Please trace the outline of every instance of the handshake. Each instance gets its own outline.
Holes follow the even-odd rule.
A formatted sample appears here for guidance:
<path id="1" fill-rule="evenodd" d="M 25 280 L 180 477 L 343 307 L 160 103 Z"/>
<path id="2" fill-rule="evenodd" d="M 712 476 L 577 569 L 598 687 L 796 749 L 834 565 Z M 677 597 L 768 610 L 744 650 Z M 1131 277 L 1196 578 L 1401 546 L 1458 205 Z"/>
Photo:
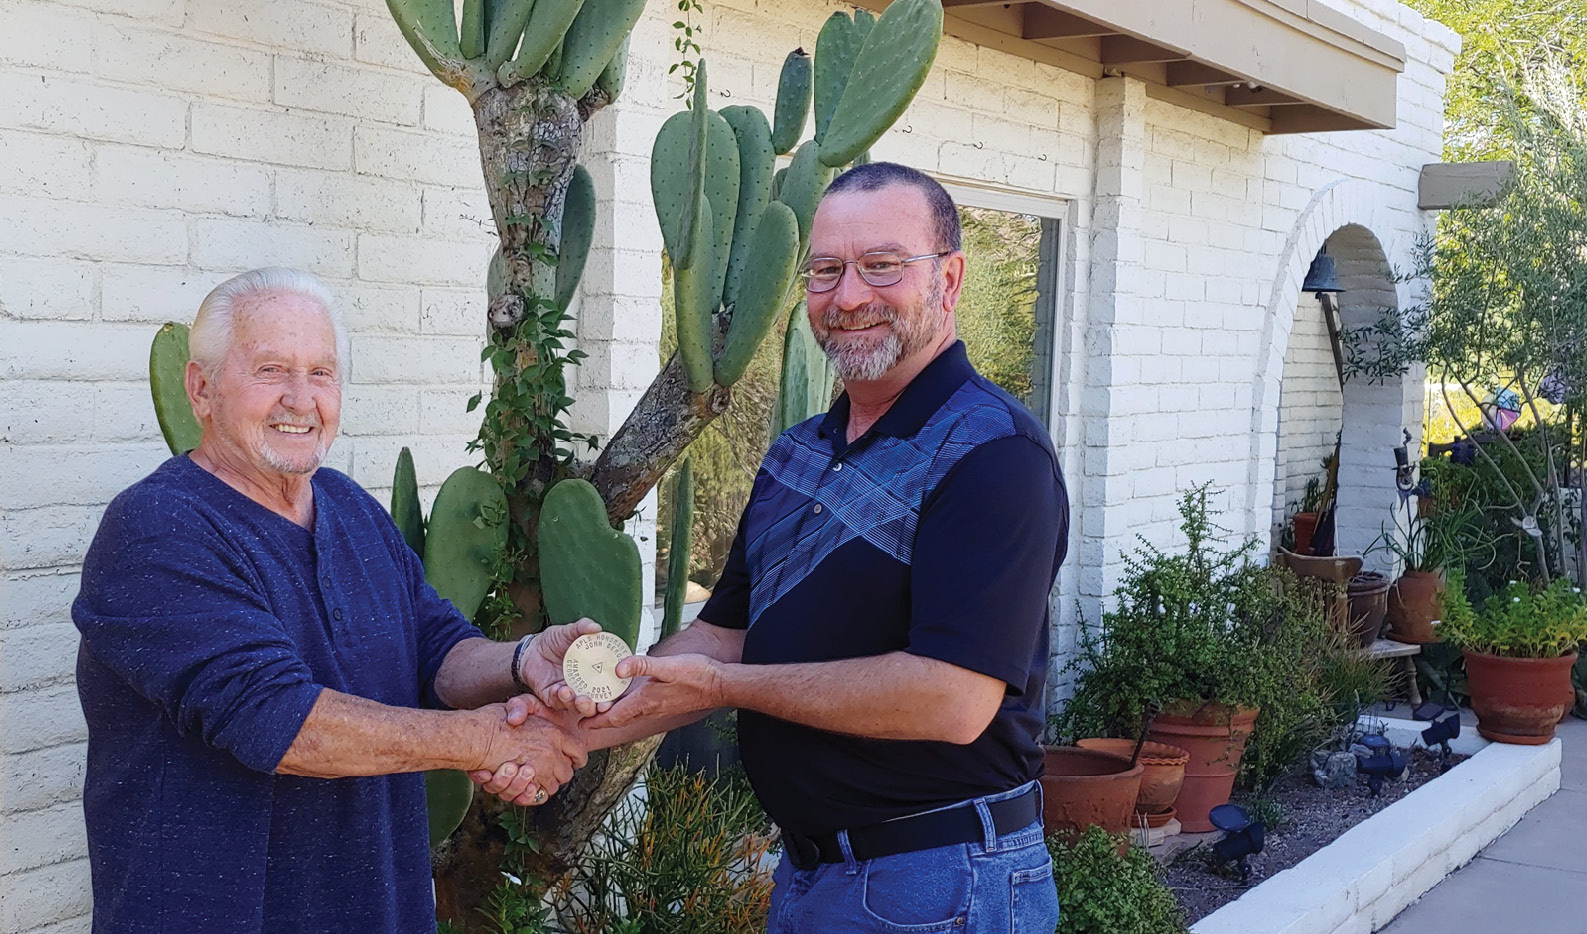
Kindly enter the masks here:
<path id="1" fill-rule="evenodd" d="M 618 663 L 617 675 L 635 679 L 627 693 L 616 702 L 599 703 L 578 693 L 563 680 L 563 661 L 575 639 L 602 631 L 596 622 L 586 619 L 570 624 L 549 627 L 531 640 L 519 663 L 518 679 L 532 691 L 476 711 L 486 722 L 486 741 L 469 776 L 478 786 L 512 804 L 530 806 L 543 804 L 586 763 L 588 752 L 668 729 L 672 716 L 720 707 L 712 692 L 700 688 L 714 681 L 715 661 L 696 654 L 665 657 L 631 656 Z M 640 721 L 651 721 L 652 729 Z"/>

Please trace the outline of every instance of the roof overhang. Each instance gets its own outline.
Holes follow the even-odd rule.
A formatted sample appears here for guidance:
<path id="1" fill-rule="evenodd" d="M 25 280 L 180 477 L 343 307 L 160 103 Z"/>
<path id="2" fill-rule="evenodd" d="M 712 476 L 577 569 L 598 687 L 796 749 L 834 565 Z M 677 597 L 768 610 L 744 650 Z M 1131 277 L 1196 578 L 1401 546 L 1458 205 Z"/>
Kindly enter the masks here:
<path id="1" fill-rule="evenodd" d="M 944 0 L 947 34 L 1092 76 L 1127 74 L 1146 80 L 1151 96 L 1215 114 L 1272 133 L 1393 128 L 1396 121 L 1397 75 L 1404 70 L 1404 45 L 1315 0 L 961 0 Z M 882 10 L 889 0 L 861 0 L 861 5 Z"/>

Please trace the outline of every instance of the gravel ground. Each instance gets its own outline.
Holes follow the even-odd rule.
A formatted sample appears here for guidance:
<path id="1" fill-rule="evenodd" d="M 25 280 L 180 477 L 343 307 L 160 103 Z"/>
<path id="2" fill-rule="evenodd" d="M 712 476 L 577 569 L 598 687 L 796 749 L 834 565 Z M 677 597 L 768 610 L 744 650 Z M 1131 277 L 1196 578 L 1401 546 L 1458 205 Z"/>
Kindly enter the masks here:
<path id="1" fill-rule="evenodd" d="M 1385 783 L 1381 796 L 1373 798 L 1363 777 L 1355 787 L 1333 790 L 1321 788 L 1313 782 L 1308 769 L 1300 768 L 1279 781 L 1266 797 L 1280 808 L 1283 817 L 1277 829 L 1269 829 L 1263 852 L 1247 860 L 1251 870 L 1249 885 L 1242 885 L 1233 866 L 1222 869 L 1213 864 L 1210 846 L 1219 836 L 1209 834 L 1205 843 L 1179 855 L 1167 869 L 1164 877 L 1185 910 L 1187 922 L 1192 923 L 1243 894 L 1245 890 L 1294 865 L 1343 834 L 1348 829 L 1440 774 L 1437 757 L 1415 748 L 1404 779 Z M 1235 802 L 1250 809 L 1253 801 L 1236 794 Z M 1456 756 L 1451 760 L 1457 764 L 1466 757 Z"/>

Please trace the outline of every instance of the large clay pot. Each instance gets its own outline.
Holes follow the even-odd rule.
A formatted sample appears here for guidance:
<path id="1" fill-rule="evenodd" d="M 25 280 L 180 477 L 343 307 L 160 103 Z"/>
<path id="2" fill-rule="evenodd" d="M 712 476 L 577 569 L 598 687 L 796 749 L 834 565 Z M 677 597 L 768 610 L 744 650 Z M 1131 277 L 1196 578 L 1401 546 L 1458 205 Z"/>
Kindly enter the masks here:
<path id="1" fill-rule="evenodd" d="M 1134 810 L 1139 814 L 1153 814 L 1166 811 L 1172 806 L 1182 785 L 1190 753 L 1177 747 L 1155 742 L 1145 742 L 1137 759 L 1143 770 Z M 1135 740 L 1120 738 L 1085 738 L 1077 741 L 1079 748 L 1098 750 L 1129 758 L 1134 754 Z"/>
<path id="2" fill-rule="evenodd" d="M 1565 694 L 1570 682 L 1570 673 L 1577 657 L 1576 653 L 1549 659 L 1512 658 L 1484 654 L 1466 650 L 1464 654 L 1473 709 L 1478 717 L 1478 731 L 1484 737 L 1496 742 L 1526 745 L 1543 745 L 1553 738 L 1556 726 L 1566 708 Z"/>
<path id="3" fill-rule="evenodd" d="M 1347 586 L 1349 613 L 1351 629 L 1361 647 L 1371 646 L 1378 638 L 1383 626 L 1388 606 L 1388 593 L 1391 582 L 1383 574 L 1363 571 L 1352 577 Z"/>
<path id="4" fill-rule="evenodd" d="M 1113 834 L 1125 834 L 1129 829 L 1143 770 L 1139 762 L 1132 766 L 1128 757 L 1097 750 L 1073 747 L 1045 746 L 1045 773 L 1040 780 L 1043 795 L 1042 820 L 1046 835 L 1057 835 L 1073 840 L 1093 824 Z"/>
<path id="5" fill-rule="evenodd" d="M 1174 805 L 1184 832 L 1207 832 L 1215 829 L 1207 817 L 1212 808 L 1229 800 L 1246 742 L 1252 731 L 1258 711 L 1253 709 L 1235 709 L 1224 705 L 1198 701 L 1180 701 L 1169 704 L 1153 721 L 1147 736 L 1152 740 L 1181 748 L 1190 753 L 1183 783 Z"/>
<path id="6" fill-rule="evenodd" d="M 1292 518 L 1292 526 L 1294 534 L 1294 553 L 1301 555 L 1309 555 L 1313 554 L 1312 539 L 1322 514 L 1314 512 L 1303 512 L 1295 514 Z"/>
<path id="7" fill-rule="evenodd" d="M 1405 571 L 1389 590 L 1387 616 L 1390 626 L 1389 639 L 1403 643 L 1422 644 L 1440 641 L 1433 624 L 1442 614 L 1441 597 L 1446 582 L 1440 572 Z"/>

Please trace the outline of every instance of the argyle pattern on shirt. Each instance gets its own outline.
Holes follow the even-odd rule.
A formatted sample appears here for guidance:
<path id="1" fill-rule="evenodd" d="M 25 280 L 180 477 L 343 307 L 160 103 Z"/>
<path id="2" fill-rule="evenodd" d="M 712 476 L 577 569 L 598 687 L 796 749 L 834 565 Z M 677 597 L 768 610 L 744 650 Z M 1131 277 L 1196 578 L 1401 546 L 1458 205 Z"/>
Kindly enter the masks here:
<path id="1" fill-rule="evenodd" d="M 837 456 L 832 441 L 821 433 L 823 417 L 813 418 L 791 428 L 776 440 L 761 465 L 773 484 L 794 494 L 780 497 L 788 508 L 745 543 L 751 583 L 749 625 L 839 547 L 858 537 L 905 565 L 910 565 L 916 527 L 924 500 L 965 454 L 978 445 L 1014 434 L 1015 425 L 1007 404 L 971 380 L 964 383 L 912 437 L 894 437 L 871 432 Z"/>

